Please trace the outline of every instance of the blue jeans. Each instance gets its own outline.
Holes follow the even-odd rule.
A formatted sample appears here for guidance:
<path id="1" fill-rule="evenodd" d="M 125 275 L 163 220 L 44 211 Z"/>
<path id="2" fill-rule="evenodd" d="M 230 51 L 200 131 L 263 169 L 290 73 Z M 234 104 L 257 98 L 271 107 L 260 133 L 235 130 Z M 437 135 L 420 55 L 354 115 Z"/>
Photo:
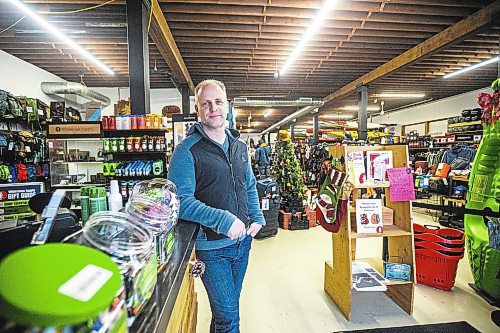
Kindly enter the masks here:
<path id="1" fill-rule="evenodd" d="M 202 280 L 208 295 L 212 313 L 210 332 L 219 333 L 235 333 L 239 332 L 239 302 L 243 280 L 246 272 L 251 244 L 252 240 L 252 236 L 246 236 L 243 240 L 229 246 L 220 249 L 208 250 L 197 250 L 196 253 L 197 258 L 204 262 L 206 267 Z"/>

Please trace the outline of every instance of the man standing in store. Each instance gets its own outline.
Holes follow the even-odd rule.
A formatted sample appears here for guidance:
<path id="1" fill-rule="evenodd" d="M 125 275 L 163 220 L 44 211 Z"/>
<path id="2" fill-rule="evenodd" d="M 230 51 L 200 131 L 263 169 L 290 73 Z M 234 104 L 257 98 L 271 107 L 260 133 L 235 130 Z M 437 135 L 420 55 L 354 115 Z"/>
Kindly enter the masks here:
<path id="1" fill-rule="evenodd" d="M 269 176 L 270 154 L 270 148 L 265 142 L 262 138 L 259 141 L 259 146 L 256 151 L 255 154 L 255 160 L 258 165 L 259 171 L 259 176 L 262 178 Z"/>
<path id="2" fill-rule="evenodd" d="M 168 178 L 176 184 L 181 204 L 179 218 L 195 222 L 201 225 L 196 242 L 196 257 L 205 263 L 206 268 L 202 280 L 207 292 L 212 312 L 210 332 L 239 332 L 239 300 L 243 281 L 246 271 L 252 239 L 266 222 L 259 205 L 255 178 L 252 172 L 246 145 L 239 137 L 239 132 L 224 128 L 228 110 L 226 90 L 222 82 L 214 80 L 204 80 L 195 89 L 195 106 L 200 122 L 191 127 L 188 135 L 175 149 L 169 165 Z"/>

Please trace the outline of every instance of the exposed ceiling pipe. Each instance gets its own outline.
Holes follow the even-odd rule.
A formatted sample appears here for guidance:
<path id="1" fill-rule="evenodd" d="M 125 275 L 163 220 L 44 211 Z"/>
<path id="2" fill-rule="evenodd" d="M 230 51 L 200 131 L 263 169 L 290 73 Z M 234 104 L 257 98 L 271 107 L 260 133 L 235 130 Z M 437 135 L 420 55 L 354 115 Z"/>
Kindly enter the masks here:
<path id="1" fill-rule="evenodd" d="M 306 114 L 310 113 L 314 110 L 323 105 L 323 102 L 321 102 L 321 105 L 311 105 L 304 107 L 301 109 L 290 115 L 289 115 L 280 121 L 273 125 L 268 128 L 261 133 L 261 135 L 263 135 L 285 124 Z"/>
<path id="2" fill-rule="evenodd" d="M 41 90 L 46 94 L 74 94 L 93 101 L 99 102 L 105 107 L 111 105 L 111 99 L 97 92 L 91 90 L 87 87 L 81 84 L 72 82 L 41 82 Z"/>
<path id="3" fill-rule="evenodd" d="M 234 100 L 234 107 L 276 107 L 295 106 L 301 107 L 310 106 L 319 107 L 324 104 L 322 100 L 314 100 L 311 98 L 300 98 L 296 100 L 248 100 L 247 98 L 235 97 Z"/>

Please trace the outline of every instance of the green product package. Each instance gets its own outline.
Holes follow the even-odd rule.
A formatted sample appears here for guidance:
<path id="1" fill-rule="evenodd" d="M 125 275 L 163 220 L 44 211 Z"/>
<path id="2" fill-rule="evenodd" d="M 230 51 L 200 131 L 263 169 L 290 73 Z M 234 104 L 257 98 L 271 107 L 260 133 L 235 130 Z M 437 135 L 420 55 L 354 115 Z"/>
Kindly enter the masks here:
<path id="1" fill-rule="evenodd" d="M 125 283 L 127 291 L 127 307 L 129 310 L 129 315 L 132 317 L 138 314 L 146 303 L 151 297 L 157 281 L 157 267 L 158 263 L 155 255 L 152 255 L 138 274 L 125 277 Z"/>
<path id="2" fill-rule="evenodd" d="M 476 154 L 469 179 L 469 190 L 467 193 L 467 199 L 466 208 L 480 210 L 490 209 L 494 212 L 499 212 L 500 208 L 500 167 L 500 160 L 498 152 L 498 148 L 500 144 L 500 120 L 490 125 L 483 124 L 484 128 L 483 137 Z M 488 229 L 485 223 L 485 219 L 479 215 L 465 214 L 464 220 L 466 237 L 466 242 L 470 266 L 476 287 L 481 290 L 494 300 L 500 301 L 500 280 L 498 277 L 500 257 L 500 252 L 489 245 Z"/>
<path id="3" fill-rule="evenodd" d="M 90 187 L 89 190 L 89 216 L 90 216 L 94 213 L 99 211 L 98 208 L 99 207 L 98 200 L 98 191 L 96 187 Z"/>
<path id="4" fill-rule="evenodd" d="M 98 207 L 99 211 L 106 211 L 108 210 L 107 201 L 106 189 L 103 187 L 98 187 L 98 199 L 99 197 L 98 204 L 99 205 Z"/>
<path id="5" fill-rule="evenodd" d="M 107 203 L 106 192 L 104 187 L 94 187 L 90 188 L 90 211 L 89 216 L 90 216 L 95 213 L 101 211 L 106 211 L 107 209 Z"/>
<path id="6" fill-rule="evenodd" d="M 105 254 L 97 250 L 84 246 L 72 244 L 48 244 L 40 246 L 24 248 L 9 255 L 0 264 L 0 315 L 17 324 L 32 327 L 56 327 L 73 326 L 92 321 L 110 307 L 121 287 L 122 283 L 118 266 Z"/>
<path id="7" fill-rule="evenodd" d="M 89 194 L 90 196 L 90 189 L 93 187 L 82 187 L 80 191 L 80 192 L 81 213 L 83 225 L 87 221 L 90 215 L 90 199 Z"/>

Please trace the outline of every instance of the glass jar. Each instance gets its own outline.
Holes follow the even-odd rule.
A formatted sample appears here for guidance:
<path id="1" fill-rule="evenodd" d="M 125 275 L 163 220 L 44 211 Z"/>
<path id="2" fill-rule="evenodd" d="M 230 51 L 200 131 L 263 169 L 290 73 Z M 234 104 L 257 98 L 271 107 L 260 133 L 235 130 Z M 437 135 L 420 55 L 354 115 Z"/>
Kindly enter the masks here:
<path id="1" fill-rule="evenodd" d="M 118 152 L 119 143 L 119 139 L 117 138 L 114 138 L 110 139 L 110 149 L 111 147 L 110 151 L 113 152 Z"/>
<path id="2" fill-rule="evenodd" d="M 118 139 L 118 152 L 126 152 L 126 139 L 123 137 L 122 137 Z"/>
<path id="3" fill-rule="evenodd" d="M 148 230 L 139 224 L 135 223 L 133 219 L 128 215 L 120 212 L 97 212 L 90 217 L 83 229 L 82 234 L 82 243 L 100 250 L 108 254 L 115 263 L 118 264 L 124 283 L 126 292 L 126 307 L 128 311 L 130 325 L 146 303 L 151 298 L 157 279 L 157 263 L 152 236 Z"/>
<path id="4" fill-rule="evenodd" d="M 27 247 L 11 254 L 0 263 L 0 315 L 7 320 L 6 332 L 48 333 L 53 332 L 83 333 L 98 332 L 127 333 L 127 312 L 125 308 L 125 294 L 118 266 L 105 254 L 92 248 L 74 244 L 58 244 L 55 243 L 32 247 Z"/>
<path id="5" fill-rule="evenodd" d="M 133 140 L 134 146 L 134 152 L 142 152 L 142 147 L 141 138 L 139 137 L 135 137 L 133 138 L 134 142 Z"/>
<path id="6" fill-rule="evenodd" d="M 129 152 L 134 152 L 134 138 L 132 137 L 128 137 L 126 140 L 126 151 Z"/>

